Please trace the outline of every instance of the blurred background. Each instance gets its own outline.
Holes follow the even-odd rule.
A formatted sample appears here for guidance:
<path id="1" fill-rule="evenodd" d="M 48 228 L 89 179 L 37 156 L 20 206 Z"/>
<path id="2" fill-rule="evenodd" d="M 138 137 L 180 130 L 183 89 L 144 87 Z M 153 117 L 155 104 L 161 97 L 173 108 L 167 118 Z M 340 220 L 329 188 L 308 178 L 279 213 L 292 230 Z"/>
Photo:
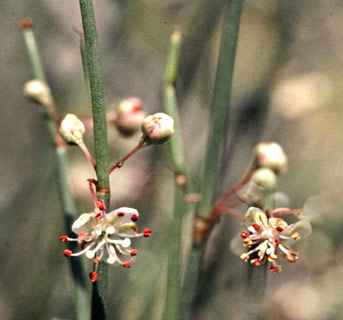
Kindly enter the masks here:
<path id="1" fill-rule="evenodd" d="M 343 247 L 339 239 L 343 224 L 341 200 L 343 173 L 343 89 L 343 1 L 246 0 L 243 9 L 234 79 L 229 135 L 218 190 L 218 196 L 235 183 L 248 165 L 254 145 L 263 140 L 278 141 L 289 156 L 289 172 L 279 179 L 279 189 L 289 196 L 291 208 L 299 208 L 309 196 L 326 191 L 329 196 L 323 208 L 323 217 L 313 225 L 313 235 L 299 245 L 300 257 L 296 264 L 282 263 L 283 271 L 279 274 L 269 274 L 265 299 L 252 301 L 244 294 L 246 264 L 229 250 L 230 239 L 241 229 L 234 217 L 223 217 L 214 230 L 203 270 L 204 284 L 199 290 L 193 319 L 258 319 L 247 306 L 257 303 L 265 309 L 265 319 L 340 319 L 343 311 Z M 33 19 L 35 32 L 50 85 L 61 114 L 72 112 L 85 119 L 90 116 L 90 104 L 84 84 L 77 29 L 82 29 L 78 1 L 54 0 L 18 1 L 1 1 L 0 99 L 2 113 L 0 131 L 1 156 L 0 213 L 0 252 L 2 259 L 2 270 L 0 278 L 0 319 L 72 319 L 72 284 L 68 262 L 63 256 L 64 245 L 59 242 L 59 236 L 65 233 L 57 194 L 54 158 L 40 108 L 22 96 L 22 86 L 32 77 L 20 27 L 20 20 L 29 17 Z M 205 146 L 218 53 L 224 0 L 98 0 L 94 2 L 103 63 L 105 94 L 108 111 L 114 110 L 121 99 L 135 96 L 141 98 L 147 114 L 162 111 L 161 91 L 170 35 L 175 26 L 181 26 L 183 33 L 181 62 L 177 87 L 180 106 L 183 141 L 188 172 L 193 186 L 198 186 Z M 124 206 L 135 207 L 142 214 L 138 226 L 153 229 L 153 237 L 136 242 L 140 255 L 130 269 L 110 268 L 109 319 L 160 319 L 164 301 L 169 234 L 172 212 L 173 173 L 168 169 L 169 160 L 165 145 L 142 150 L 111 176 L 112 209 Z M 68 156 L 71 187 L 79 214 L 93 210 L 86 179 L 95 176 L 79 149 L 70 147 Z M 110 159 L 113 164 L 136 145 L 140 135 L 125 140 L 114 128 L 109 127 Z M 93 153 L 92 132 L 88 129 L 86 142 Z M 85 260 L 86 271 L 91 269 L 91 264 Z M 191 235 L 185 231 L 185 240 Z"/>

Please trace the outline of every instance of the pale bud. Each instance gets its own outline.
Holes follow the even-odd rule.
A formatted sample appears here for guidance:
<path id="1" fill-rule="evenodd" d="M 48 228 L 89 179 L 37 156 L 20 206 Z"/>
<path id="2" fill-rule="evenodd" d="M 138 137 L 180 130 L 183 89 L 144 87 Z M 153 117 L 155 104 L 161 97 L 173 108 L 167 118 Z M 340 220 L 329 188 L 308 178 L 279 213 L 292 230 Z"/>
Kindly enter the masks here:
<path id="1" fill-rule="evenodd" d="M 143 138 L 145 138 L 147 144 L 158 144 L 163 143 L 170 139 L 174 132 L 174 119 L 169 116 L 163 113 L 156 113 L 145 118 L 142 124 Z"/>
<path id="2" fill-rule="evenodd" d="M 120 133 L 125 136 L 131 136 L 137 132 L 141 129 L 142 123 L 146 116 L 142 108 L 142 103 L 140 99 L 136 98 L 130 98 L 124 100 L 119 104 L 114 121 L 113 121 Z"/>
<path id="3" fill-rule="evenodd" d="M 49 87 L 43 82 L 39 80 L 34 79 L 29 81 L 25 84 L 23 89 L 24 95 L 33 100 L 43 105 L 50 105 L 53 101 Z"/>
<path id="4" fill-rule="evenodd" d="M 67 114 L 61 123 L 60 128 L 59 130 L 61 135 L 66 142 L 70 144 L 80 144 L 83 140 L 83 136 L 85 132 L 85 127 L 83 123 L 78 119 L 78 117 L 73 114 Z"/>
<path id="5" fill-rule="evenodd" d="M 285 153 L 279 144 L 275 142 L 262 142 L 257 145 L 254 150 L 254 154 L 256 163 L 258 167 L 264 167 L 268 168 L 272 170 L 277 174 L 282 174 L 286 172 L 288 168 L 288 162 L 287 157 Z"/>
<path id="6" fill-rule="evenodd" d="M 258 186 L 268 190 L 273 189 L 277 186 L 276 185 L 277 180 L 276 175 L 273 170 L 272 170 L 268 168 L 258 168 L 253 174 L 251 178 L 251 181 L 255 183 Z"/>

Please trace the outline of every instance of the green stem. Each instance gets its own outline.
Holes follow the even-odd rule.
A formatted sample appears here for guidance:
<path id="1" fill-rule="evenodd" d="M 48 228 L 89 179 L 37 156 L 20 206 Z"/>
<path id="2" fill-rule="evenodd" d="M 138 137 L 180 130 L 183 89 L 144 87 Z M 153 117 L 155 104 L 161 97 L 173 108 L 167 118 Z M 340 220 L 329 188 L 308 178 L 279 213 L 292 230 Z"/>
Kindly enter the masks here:
<path id="1" fill-rule="evenodd" d="M 42 81 L 46 83 L 46 80 L 43 65 L 42 65 L 37 44 L 34 33 L 32 27 L 33 26 L 32 22 L 28 19 L 21 20 L 21 24 L 23 32 L 24 40 L 26 45 L 28 56 L 29 56 L 30 64 L 34 78 L 35 79 Z"/>
<path id="2" fill-rule="evenodd" d="M 186 191 L 185 185 L 186 181 L 184 161 L 181 138 L 177 99 L 176 100 L 175 83 L 179 60 L 181 37 L 180 31 L 176 28 L 171 37 L 170 49 L 167 64 L 165 76 L 164 103 L 165 112 L 174 119 L 175 127 L 175 131 L 173 136 L 169 142 L 169 150 L 172 164 L 176 179 L 174 198 L 174 213 L 169 251 L 167 277 L 167 284 L 166 301 L 164 311 L 164 319 L 169 320 L 179 320 L 180 316 L 181 282 L 181 257 L 182 245 L 181 241 L 183 216 L 186 208 L 184 199 Z"/>
<path id="3" fill-rule="evenodd" d="M 67 170 L 66 151 L 65 146 L 57 132 L 57 125 L 58 117 L 54 103 L 52 101 L 51 105 L 42 105 L 45 113 L 45 120 L 49 136 L 56 153 L 56 161 L 58 180 L 58 186 L 61 202 L 62 212 L 67 233 L 71 233 L 71 226 L 76 216 L 76 212 L 73 200 L 70 191 L 67 179 Z M 73 278 L 74 280 L 74 293 L 75 315 L 75 319 L 78 320 L 88 319 L 90 314 L 89 305 L 89 299 L 85 281 L 83 267 L 81 261 L 78 259 L 69 259 Z M 33 73 L 33 78 L 45 82 L 44 70 L 40 59 L 38 49 L 32 28 L 32 23 L 26 19 L 22 21 L 22 25 L 26 47 L 30 60 Z M 70 242 L 70 248 L 72 251 L 76 251 L 78 246 L 75 242 Z"/>
<path id="4" fill-rule="evenodd" d="M 109 162 L 107 136 L 107 126 L 105 110 L 104 94 L 102 78 L 102 72 L 96 27 L 93 5 L 92 0 L 79 0 L 85 39 L 85 44 L 87 60 L 92 106 L 94 133 L 95 156 L 96 160 L 97 186 L 97 197 L 104 200 L 108 209 L 109 207 L 110 194 L 109 177 Z M 93 283 L 92 300 L 92 319 L 106 319 L 107 283 L 107 265 L 101 264 L 99 270 L 99 277 L 97 281 Z"/>
<path id="5" fill-rule="evenodd" d="M 230 100 L 235 57 L 237 45 L 240 18 L 243 0 L 230 0 L 226 8 L 226 11 L 221 42 L 221 47 L 217 70 L 216 80 L 212 105 L 212 117 L 204 164 L 201 188 L 201 198 L 197 212 L 198 218 L 205 223 L 211 219 L 211 210 L 214 200 L 217 184 L 219 163 L 228 128 L 227 121 L 228 117 Z M 183 288 L 183 298 L 184 302 L 183 309 L 185 316 L 190 309 L 194 299 L 199 282 L 200 267 L 204 245 L 203 236 L 207 232 L 201 232 L 201 237 L 198 239 L 194 239 L 187 265 L 185 281 Z M 213 221 L 207 225 L 211 228 Z M 199 231 L 195 230 L 195 236 Z"/>
<path id="6" fill-rule="evenodd" d="M 198 209 L 198 215 L 205 219 L 209 218 L 217 184 L 219 161 L 221 154 L 223 145 L 228 128 L 227 122 L 228 118 L 230 100 L 235 57 L 239 30 L 240 15 L 243 2 L 242 0 L 231 0 L 226 10 L 226 14 L 223 29 L 219 62 L 217 68 L 217 73 L 212 106 L 212 115 L 211 124 L 204 165 L 201 189 L 201 200 Z"/>

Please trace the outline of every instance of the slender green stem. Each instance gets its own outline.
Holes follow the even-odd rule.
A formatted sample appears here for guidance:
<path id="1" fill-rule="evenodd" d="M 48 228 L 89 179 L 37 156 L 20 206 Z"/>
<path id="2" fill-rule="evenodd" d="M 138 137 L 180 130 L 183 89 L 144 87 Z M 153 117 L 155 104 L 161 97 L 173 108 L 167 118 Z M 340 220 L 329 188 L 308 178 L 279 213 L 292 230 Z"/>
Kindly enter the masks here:
<path id="1" fill-rule="evenodd" d="M 243 0 L 231 0 L 226 10 L 226 14 L 223 29 L 219 62 L 217 68 L 217 73 L 212 106 L 212 115 L 211 124 L 205 159 L 203 173 L 201 189 L 201 200 L 198 209 L 198 215 L 205 219 L 209 218 L 217 184 L 219 161 L 221 154 L 223 145 L 228 128 L 228 117 L 235 58 L 238 36 L 241 11 Z"/>
<path id="2" fill-rule="evenodd" d="M 94 12 L 92 0 L 79 0 L 85 39 L 85 44 L 87 60 L 92 106 L 94 133 L 95 156 L 96 160 L 97 186 L 97 197 L 104 200 L 108 209 L 109 207 L 110 194 L 109 177 L 109 162 L 107 136 L 107 126 L 105 110 L 104 94 L 102 78 L 102 72 Z M 99 277 L 97 281 L 93 283 L 92 300 L 92 319 L 106 319 L 107 283 L 107 265 L 101 264 L 99 270 Z"/>
<path id="3" fill-rule="evenodd" d="M 76 212 L 73 200 L 70 191 L 67 179 L 67 171 L 66 150 L 65 145 L 57 133 L 57 127 L 58 116 L 53 100 L 51 105 L 43 105 L 45 113 L 45 120 L 49 136 L 56 152 L 56 161 L 58 181 L 58 186 L 61 202 L 62 212 L 67 233 L 71 233 L 71 226 L 76 216 Z M 90 314 L 89 302 L 89 298 L 85 281 L 83 267 L 81 261 L 78 259 L 69 259 L 74 283 L 75 319 L 79 320 L 88 319 Z M 36 44 L 31 22 L 26 19 L 22 21 L 25 44 L 29 55 L 34 78 L 45 82 L 44 70 L 40 59 L 37 44 Z M 77 251 L 77 243 L 71 242 L 69 244 L 72 251 Z"/>
<path id="4" fill-rule="evenodd" d="M 44 82 L 46 82 L 46 80 L 44 70 L 41 61 L 37 44 L 34 33 L 32 27 L 33 26 L 32 21 L 28 19 L 25 19 L 21 21 L 21 25 L 23 32 L 24 40 L 27 48 L 27 52 L 29 57 L 31 69 L 35 79 L 40 80 Z"/>
<path id="5" fill-rule="evenodd" d="M 164 103 L 165 112 L 174 118 L 175 126 L 175 131 L 173 136 L 169 142 L 169 148 L 171 160 L 176 179 L 174 198 L 174 213 L 171 236 L 168 261 L 166 301 L 164 311 L 164 319 L 169 320 L 179 320 L 180 316 L 181 282 L 181 257 L 182 245 L 181 240 L 183 216 L 186 208 L 184 199 L 186 191 L 186 181 L 184 161 L 181 140 L 180 127 L 177 101 L 175 89 L 175 82 L 178 68 L 180 48 L 181 38 L 181 32 L 176 28 L 171 37 L 171 41 L 169 55 L 167 63 L 165 78 Z"/>
<path id="6" fill-rule="evenodd" d="M 203 236 L 208 227 L 211 227 L 212 223 L 206 224 L 211 218 L 211 210 L 214 200 L 217 184 L 219 163 L 228 128 L 227 124 L 234 66 L 235 57 L 238 37 L 240 18 L 243 0 L 230 0 L 227 5 L 223 29 L 220 54 L 217 68 L 217 72 L 212 107 L 212 117 L 204 164 L 201 188 L 201 200 L 197 209 L 198 220 L 195 225 L 195 237 L 188 260 L 185 281 L 183 288 L 183 307 L 184 315 L 186 315 L 193 302 L 199 282 L 199 277 L 200 267 L 204 245 Z M 199 230 L 196 229 L 200 226 Z"/>

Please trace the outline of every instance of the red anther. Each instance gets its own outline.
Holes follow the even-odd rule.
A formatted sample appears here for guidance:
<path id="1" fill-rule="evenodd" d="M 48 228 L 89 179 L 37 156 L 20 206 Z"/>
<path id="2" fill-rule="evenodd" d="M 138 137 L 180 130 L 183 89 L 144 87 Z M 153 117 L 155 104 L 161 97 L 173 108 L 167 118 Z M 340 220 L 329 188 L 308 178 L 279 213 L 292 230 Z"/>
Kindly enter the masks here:
<path id="1" fill-rule="evenodd" d="M 281 232 L 285 230 L 286 229 L 282 226 L 277 226 L 276 229 L 277 231 Z"/>
<path id="2" fill-rule="evenodd" d="M 277 265 L 273 266 L 273 264 L 270 268 L 270 271 L 273 272 L 278 272 L 279 270 L 279 266 Z"/>
<path id="3" fill-rule="evenodd" d="M 80 232 L 78 235 L 78 239 L 81 240 L 85 240 L 87 237 L 87 233 L 85 232 Z"/>
<path id="4" fill-rule="evenodd" d="M 101 259 L 98 257 L 97 257 L 93 259 L 93 262 L 96 263 L 100 264 L 101 263 Z"/>
<path id="5" fill-rule="evenodd" d="M 72 255 L 72 251 L 68 249 L 66 249 L 67 250 L 64 250 L 63 254 L 65 255 L 63 256 L 70 257 Z"/>
<path id="6" fill-rule="evenodd" d="M 276 239 L 275 242 L 275 246 L 278 246 L 282 243 L 280 241 Z"/>
<path id="7" fill-rule="evenodd" d="M 122 263 L 122 266 L 126 268 L 130 268 L 130 261 L 126 261 Z"/>
<path id="8" fill-rule="evenodd" d="M 132 256 L 136 256 L 137 254 L 137 249 L 134 249 L 130 251 L 130 255 Z"/>
<path id="9" fill-rule="evenodd" d="M 117 216 L 122 217 L 126 214 L 123 212 L 119 212 L 118 211 Z"/>
<path id="10" fill-rule="evenodd" d="M 242 231 L 240 235 L 242 239 L 245 239 L 249 237 L 250 235 L 248 232 L 244 231 L 243 232 Z"/>
<path id="11" fill-rule="evenodd" d="M 132 221 L 135 222 L 138 220 L 138 217 L 135 213 L 131 218 Z"/>
<path id="12" fill-rule="evenodd" d="M 104 216 L 105 215 L 101 213 L 97 213 L 95 217 L 96 220 L 101 220 Z"/>
<path id="13" fill-rule="evenodd" d="M 60 236 L 60 241 L 63 242 L 68 242 L 68 236 L 64 235 L 65 236 Z"/>
<path id="14" fill-rule="evenodd" d="M 296 262 L 296 256 L 292 254 L 292 255 L 287 256 L 287 260 L 292 263 Z"/>
<path id="15" fill-rule="evenodd" d="M 94 282 L 96 281 L 98 277 L 98 273 L 94 271 L 92 272 L 90 272 L 89 275 L 91 281 Z"/>
<path id="16" fill-rule="evenodd" d="M 99 210 L 105 211 L 106 209 L 106 205 L 104 201 L 105 200 L 100 199 L 98 201 L 97 199 L 96 205 Z"/>
<path id="17" fill-rule="evenodd" d="M 144 237 L 150 237 L 151 233 L 152 233 L 150 229 L 146 228 L 143 229 L 144 235 Z"/>
<path id="18" fill-rule="evenodd" d="M 252 225 L 255 230 L 258 231 L 260 230 L 260 226 L 258 224 L 254 224 Z"/>

